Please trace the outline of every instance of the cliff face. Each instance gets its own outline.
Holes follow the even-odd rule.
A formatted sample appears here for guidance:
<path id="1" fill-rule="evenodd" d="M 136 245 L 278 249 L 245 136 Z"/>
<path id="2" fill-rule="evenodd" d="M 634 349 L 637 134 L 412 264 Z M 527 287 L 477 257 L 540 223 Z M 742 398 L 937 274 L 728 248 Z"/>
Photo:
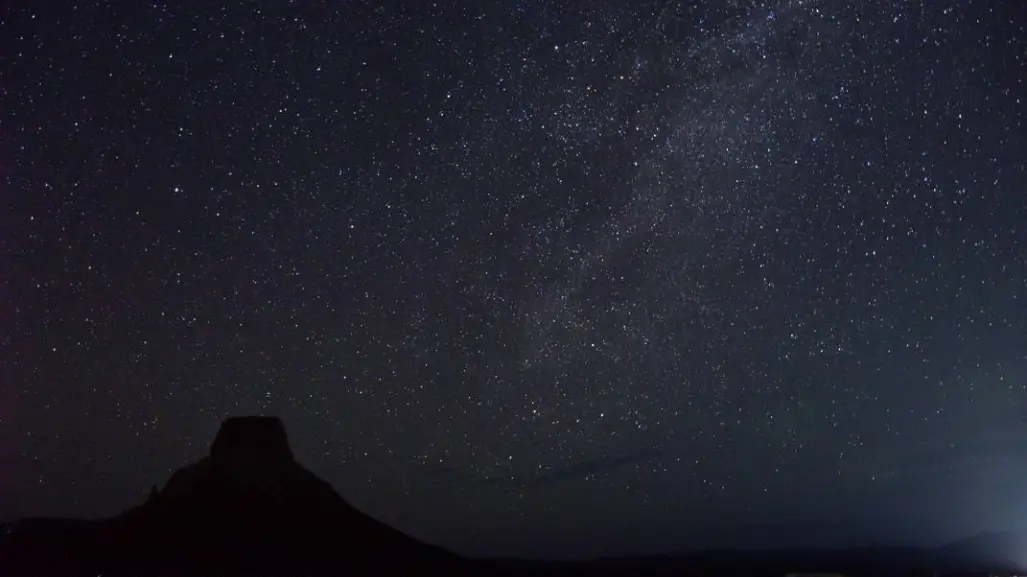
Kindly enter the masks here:
<path id="1" fill-rule="evenodd" d="M 365 572 L 456 569 L 461 559 L 441 549 L 425 544 L 375 520 L 349 505 L 331 486 L 295 461 L 281 420 L 271 417 L 242 417 L 224 421 L 208 456 L 175 472 L 161 491 L 152 491 L 147 501 L 115 518 L 93 522 L 41 521 L 16 525 L 0 546 L 0 573 L 63 574 L 89 572 L 93 574 L 336 574 L 343 572 L 351 575 Z"/>

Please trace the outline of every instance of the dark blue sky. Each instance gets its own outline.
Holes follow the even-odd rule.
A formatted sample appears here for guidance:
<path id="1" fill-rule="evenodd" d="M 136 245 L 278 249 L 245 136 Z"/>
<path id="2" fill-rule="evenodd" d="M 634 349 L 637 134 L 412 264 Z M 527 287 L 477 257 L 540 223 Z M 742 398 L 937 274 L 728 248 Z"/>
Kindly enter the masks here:
<path id="1" fill-rule="evenodd" d="M 710 3 L 706 8 L 671 2 L 188 2 L 34 2 L 0 8 L 0 252 L 5 272 L 0 279 L 0 515 L 107 516 L 139 501 L 177 467 L 202 457 L 225 416 L 269 412 L 284 417 L 298 458 L 365 511 L 417 536 L 466 552 L 498 554 L 607 554 L 734 543 L 802 542 L 929 541 L 1013 526 L 1027 511 L 1027 173 L 1027 29 L 1015 2 L 858 2 L 827 0 Z"/>

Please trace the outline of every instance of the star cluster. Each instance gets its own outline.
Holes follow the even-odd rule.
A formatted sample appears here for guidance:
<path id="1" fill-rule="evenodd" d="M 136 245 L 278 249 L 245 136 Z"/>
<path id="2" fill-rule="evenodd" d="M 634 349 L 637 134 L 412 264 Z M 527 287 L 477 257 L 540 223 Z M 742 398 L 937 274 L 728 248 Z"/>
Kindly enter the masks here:
<path id="1" fill-rule="evenodd" d="M 266 412 L 284 417 L 298 457 L 366 511 L 421 537 L 467 552 L 553 554 L 680 547 L 699 530 L 799 517 L 926 519 L 953 532 L 1010 521 L 999 498 L 1027 498 L 1008 488 L 992 501 L 952 499 L 1027 472 L 1027 347 L 1027 74 L 1027 30 L 1013 3 L 858 2 L 799 0 L 691 4 L 650 1 L 586 4 L 517 0 L 509 2 L 82 2 L 63 7 L 31 3 L 0 11 L 0 176 L 3 187 L 0 430 L 0 514 L 109 515 L 136 502 L 180 465 L 202 456 L 224 416 Z"/>

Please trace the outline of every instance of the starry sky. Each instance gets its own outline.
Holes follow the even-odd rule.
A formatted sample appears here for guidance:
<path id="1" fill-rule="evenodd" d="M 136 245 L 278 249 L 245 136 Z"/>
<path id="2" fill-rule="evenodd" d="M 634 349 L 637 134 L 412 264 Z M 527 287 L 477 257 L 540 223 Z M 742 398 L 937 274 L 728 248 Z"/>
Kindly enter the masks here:
<path id="1" fill-rule="evenodd" d="M 660 551 L 798 537 L 801 526 L 824 542 L 929 541 L 1015 526 L 1027 513 L 1027 25 L 1016 1 L 772 0 L 750 2 L 339 1 L 92 1 L 4 3 L 0 14 L 0 515 L 108 516 L 137 503 L 179 467 L 202 457 L 225 416 L 270 413 L 284 418 L 296 456 L 358 507 L 412 534 L 467 554 L 572 556 Z"/>

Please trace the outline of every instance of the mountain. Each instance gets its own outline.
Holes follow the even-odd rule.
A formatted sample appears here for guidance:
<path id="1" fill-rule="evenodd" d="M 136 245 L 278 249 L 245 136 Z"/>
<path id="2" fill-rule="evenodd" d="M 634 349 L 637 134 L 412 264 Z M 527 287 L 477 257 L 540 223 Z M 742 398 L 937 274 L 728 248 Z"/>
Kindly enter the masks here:
<path id="1" fill-rule="evenodd" d="M 1027 551 L 1027 534 L 1005 533 L 986 534 L 933 548 L 875 546 L 849 549 L 817 548 L 815 539 L 806 539 L 810 527 L 760 526 L 758 530 L 779 532 L 790 542 L 803 542 L 802 547 L 756 550 L 745 546 L 754 532 L 741 530 L 735 537 L 736 548 L 628 558 L 609 558 L 583 562 L 557 562 L 514 560 L 469 560 L 415 539 L 376 520 L 351 506 L 326 482 L 295 461 L 283 423 L 274 417 L 242 417 L 224 420 L 206 458 L 175 471 L 162 490 L 153 489 L 146 501 L 114 517 L 100 520 L 28 519 L 0 526 L 0 575 L 154 576 L 159 575 L 448 575 L 537 576 L 782 575 L 801 572 L 833 572 L 854 576 L 924 575 L 966 572 L 1012 574 Z"/>
<path id="2" fill-rule="evenodd" d="M 0 574 L 65 575 L 294 575 L 341 574 L 354 575 L 399 572 L 460 573 L 469 562 L 441 548 L 425 544 L 366 515 L 347 503 L 329 484 L 295 461 L 282 421 L 273 417 L 241 417 L 224 420 L 207 457 L 174 472 L 162 491 L 152 490 L 147 501 L 113 518 L 91 521 L 55 519 L 26 519 L 7 526 L 0 538 Z"/>
<path id="3" fill-rule="evenodd" d="M 1027 565 L 1027 533 L 1017 532 L 989 532 L 972 537 L 951 542 L 937 549 L 935 555 L 946 563 L 977 567 L 994 567 L 998 565 L 1023 568 Z"/>
<path id="4" fill-rule="evenodd" d="M 602 572 L 596 571 L 593 575 L 610 574 L 610 568 L 617 567 L 636 575 L 772 575 L 781 576 L 791 574 L 823 575 L 832 574 L 855 576 L 955 575 L 962 576 L 1009 575 L 1022 574 L 1023 565 L 1017 562 L 1017 553 L 1023 536 L 999 532 L 958 541 L 939 547 L 916 547 L 875 545 L 847 548 L 715 549 L 674 554 L 623 558 L 609 558 L 601 560 Z"/>

